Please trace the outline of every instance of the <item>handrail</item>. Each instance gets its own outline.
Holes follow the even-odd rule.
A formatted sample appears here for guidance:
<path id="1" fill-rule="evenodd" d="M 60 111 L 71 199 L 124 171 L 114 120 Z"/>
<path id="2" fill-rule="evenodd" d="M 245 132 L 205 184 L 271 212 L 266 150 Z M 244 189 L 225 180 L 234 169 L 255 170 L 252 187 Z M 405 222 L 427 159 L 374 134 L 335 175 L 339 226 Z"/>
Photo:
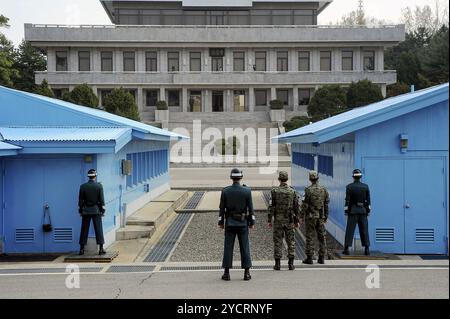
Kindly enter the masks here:
<path id="1" fill-rule="evenodd" d="M 81 29 L 106 29 L 149 28 L 188 28 L 211 29 L 224 29 L 247 28 L 261 28 L 272 29 L 276 28 L 295 29 L 371 29 L 390 29 L 404 27 L 404 24 L 392 25 L 370 26 L 339 25 L 74 25 L 52 24 L 26 24 L 27 27 L 40 28 L 58 28 Z"/>

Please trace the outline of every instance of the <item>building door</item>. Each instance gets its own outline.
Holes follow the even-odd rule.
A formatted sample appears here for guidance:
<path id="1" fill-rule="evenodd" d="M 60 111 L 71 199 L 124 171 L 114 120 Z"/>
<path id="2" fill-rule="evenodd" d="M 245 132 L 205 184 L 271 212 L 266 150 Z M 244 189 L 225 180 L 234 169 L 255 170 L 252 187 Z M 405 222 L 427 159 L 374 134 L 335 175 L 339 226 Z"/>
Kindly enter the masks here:
<path id="1" fill-rule="evenodd" d="M 212 94 L 212 108 L 213 112 L 223 112 L 224 110 L 224 96 L 223 91 L 213 91 Z"/>
<path id="2" fill-rule="evenodd" d="M 405 253 L 418 254 L 416 253 L 429 254 L 443 254 L 447 253 L 447 241 L 446 237 L 447 229 L 446 207 L 445 200 L 445 176 L 444 163 L 442 159 L 433 159 L 429 159 L 405 160 L 405 240 Z"/>
<path id="3" fill-rule="evenodd" d="M 246 102 L 245 95 L 245 91 L 243 90 L 234 90 L 233 95 L 234 112 L 245 112 L 245 106 Z"/>
<path id="4" fill-rule="evenodd" d="M 374 249 L 389 253 L 424 254 L 447 254 L 447 223 L 444 161 L 440 158 L 424 158 L 422 159 L 368 159 L 364 160 L 365 180 L 371 189 L 372 205 L 373 212 L 369 220 L 370 233 Z"/>
<path id="5" fill-rule="evenodd" d="M 190 91 L 190 96 L 189 100 L 190 112 L 201 112 L 202 110 L 202 92 L 200 91 Z"/>
<path id="6" fill-rule="evenodd" d="M 81 223 L 77 210 L 78 189 L 82 179 L 82 159 L 29 160 L 22 159 L 5 161 L 5 182 L 7 186 L 5 192 L 5 208 L 4 212 L 5 224 L 5 253 L 35 253 L 68 252 L 77 250 L 78 238 Z M 43 223 L 49 223 L 50 219 L 53 228 L 52 232 L 44 233 L 42 227 Z M 44 219 L 44 211 L 49 212 Z"/>

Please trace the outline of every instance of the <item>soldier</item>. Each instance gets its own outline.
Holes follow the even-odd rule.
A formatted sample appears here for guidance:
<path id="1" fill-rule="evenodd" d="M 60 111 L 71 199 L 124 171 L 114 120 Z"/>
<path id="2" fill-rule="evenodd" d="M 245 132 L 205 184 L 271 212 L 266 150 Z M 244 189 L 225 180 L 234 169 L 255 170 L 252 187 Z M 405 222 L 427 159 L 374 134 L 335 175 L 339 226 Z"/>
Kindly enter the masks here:
<path id="1" fill-rule="evenodd" d="M 370 252 L 369 248 L 370 244 L 368 229 L 368 218 L 371 212 L 370 193 L 369 186 L 361 182 L 362 174 L 361 170 L 355 169 L 353 172 L 353 176 L 354 182 L 346 187 L 345 209 L 345 215 L 348 216 L 345 239 L 345 248 L 342 254 L 349 255 L 349 247 L 352 247 L 354 233 L 357 223 L 359 230 L 362 244 L 365 248 L 365 255 L 369 256 Z"/>
<path id="2" fill-rule="evenodd" d="M 230 275 L 229 271 L 232 267 L 234 246 L 236 235 L 238 238 L 241 256 L 241 267 L 245 269 L 244 280 L 251 280 L 250 269 L 252 266 L 250 251 L 250 247 L 248 235 L 248 228 L 253 229 L 255 222 L 255 215 L 254 215 L 251 189 L 245 186 L 239 185 L 243 177 L 243 173 L 238 169 L 232 169 L 230 178 L 233 180 L 233 185 L 223 189 L 220 202 L 220 213 L 218 225 L 221 229 L 225 229 L 224 256 L 222 266 L 225 270 L 221 280 L 230 281 Z"/>
<path id="3" fill-rule="evenodd" d="M 279 173 L 279 178 L 280 186 L 271 190 L 271 200 L 268 217 L 269 228 L 273 228 L 274 252 L 275 263 L 274 270 L 279 271 L 281 268 L 282 249 L 283 243 L 283 237 L 285 237 L 288 248 L 289 270 L 294 270 L 295 248 L 295 230 L 299 225 L 299 214 L 300 214 L 297 194 L 295 190 L 287 185 L 288 177 L 288 173 L 283 171 Z M 272 226 L 272 216 L 275 218 Z"/>
<path id="4" fill-rule="evenodd" d="M 79 240 L 80 248 L 79 255 L 84 255 L 84 248 L 87 243 L 91 219 L 93 221 L 97 244 L 99 246 L 99 255 L 103 255 L 107 253 L 103 250 L 104 240 L 102 222 L 102 217 L 104 217 L 105 211 L 104 205 L 105 207 L 103 188 L 101 184 L 96 182 L 97 172 L 93 169 L 88 171 L 89 182 L 85 183 L 80 186 L 79 197 L 79 213 L 82 218 L 82 223 L 80 235 L 80 242 Z"/>
<path id="5" fill-rule="evenodd" d="M 316 233 L 319 241 L 319 254 L 318 263 L 323 264 L 325 263 L 325 256 L 327 252 L 326 241 L 326 232 L 325 225 L 328 219 L 329 207 L 328 209 L 329 201 L 329 194 L 325 187 L 319 185 L 318 181 L 319 177 L 317 171 L 311 171 L 309 174 L 309 180 L 313 184 L 305 189 L 305 195 L 301 210 L 301 219 L 305 218 L 306 234 L 306 252 L 307 258 L 302 262 L 305 264 L 313 264 L 314 248 L 314 236 Z"/>

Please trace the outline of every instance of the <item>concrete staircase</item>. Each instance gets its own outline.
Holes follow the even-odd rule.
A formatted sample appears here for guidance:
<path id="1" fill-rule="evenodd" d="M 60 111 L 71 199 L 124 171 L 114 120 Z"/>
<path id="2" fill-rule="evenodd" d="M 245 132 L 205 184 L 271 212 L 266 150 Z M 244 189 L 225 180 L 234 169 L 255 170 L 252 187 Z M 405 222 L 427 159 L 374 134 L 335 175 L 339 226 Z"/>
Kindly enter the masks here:
<path id="1" fill-rule="evenodd" d="M 116 231 L 116 240 L 118 241 L 139 239 L 140 238 L 150 238 L 154 234 L 158 227 L 162 225 L 167 218 L 187 200 L 188 196 L 188 192 L 183 190 L 172 190 L 163 194 L 140 209 L 128 218 L 127 221 L 126 226 Z"/>
<path id="2" fill-rule="evenodd" d="M 202 135 L 206 129 L 211 128 L 220 131 L 222 137 L 225 137 L 225 130 L 238 128 L 243 130 L 252 129 L 258 134 L 260 129 L 264 129 L 265 134 L 265 145 L 264 154 L 270 155 L 271 133 L 271 129 L 275 130 L 276 136 L 280 133 L 278 129 L 278 124 L 270 122 L 269 113 L 265 112 L 239 113 L 235 112 L 217 113 L 212 112 L 210 113 L 170 113 L 169 126 L 169 130 L 179 132 L 184 134 L 188 133 L 192 140 L 185 143 L 190 143 L 191 157 L 190 163 L 174 163 L 170 166 L 175 168 L 186 167 L 212 167 L 210 166 L 229 167 L 238 165 L 241 167 L 254 167 L 267 166 L 263 163 L 248 161 L 248 154 L 254 154 L 258 155 L 258 143 L 249 143 L 247 139 L 243 142 L 244 148 L 244 155 L 246 159 L 244 163 L 236 163 L 235 159 L 232 163 L 207 163 L 202 162 L 200 164 L 192 159 L 196 158 L 201 158 L 202 152 L 206 146 L 212 142 L 212 136 L 207 136 L 201 143 L 201 147 L 193 147 L 194 127 L 194 121 L 200 121 Z M 278 166 L 290 167 L 290 157 L 287 146 L 281 144 L 277 146 L 278 148 Z M 178 131 L 179 129 L 183 130 L 187 130 L 187 132 Z"/>

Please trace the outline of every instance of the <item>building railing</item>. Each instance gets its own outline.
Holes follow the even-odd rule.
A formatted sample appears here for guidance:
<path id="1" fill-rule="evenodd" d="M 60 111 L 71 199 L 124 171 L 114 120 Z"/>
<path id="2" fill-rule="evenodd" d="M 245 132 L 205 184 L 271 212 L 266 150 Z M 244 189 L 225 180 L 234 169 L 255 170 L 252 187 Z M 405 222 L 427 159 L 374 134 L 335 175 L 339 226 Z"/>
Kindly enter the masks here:
<path id="1" fill-rule="evenodd" d="M 188 74 L 215 74 L 213 75 L 222 74 L 286 74 L 284 75 L 293 74 L 344 74 L 356 74 L 360 73 L 377 74 L 382 73 L 387 74 L 391 73 L 394 74 L 398 71 L 394 70 L 356 70 L 352 71 L 181 71 L 177 72 L 143 71 L 50 71 L 38 71 L 34 74 L 171 74 L 181 74 L 179 75 Z"/>
<path id="2" fill-rule="evenodd" d="M 272 29 L 276 28 L 297 29 L 369 29 L 391 29 L 405 26 L 403 24 L 393 25 L 368 26 L 352 25 L 280 25 L 73 25 L 51 24 L 26 24 L 25 27 L 42 28 L 57 28 L 80 29 L 116 29 L 139 28 L 193 28 L 206 29 L 211 28 L 215 29 L 220 28 L 226 29 L 245 28 L 265 28 Z"/>

